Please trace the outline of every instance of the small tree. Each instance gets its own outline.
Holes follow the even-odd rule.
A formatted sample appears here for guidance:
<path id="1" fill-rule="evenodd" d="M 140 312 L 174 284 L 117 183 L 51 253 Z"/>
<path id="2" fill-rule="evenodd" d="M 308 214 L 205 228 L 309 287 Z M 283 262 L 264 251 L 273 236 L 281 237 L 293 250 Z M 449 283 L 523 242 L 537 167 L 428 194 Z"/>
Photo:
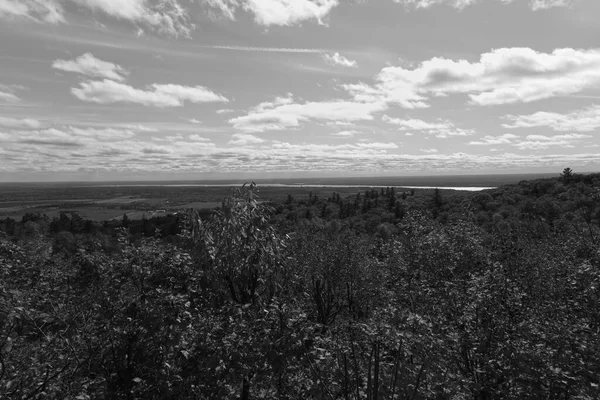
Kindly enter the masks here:
<path id="1" fill-rule="evenodd" d="M 569 183 L 571 181 L 573 177 L 573 173 L 572 169 L 567 167 L 568 168 L 565 168 L 560 176 L 562 181 L 565 183 Z"/>

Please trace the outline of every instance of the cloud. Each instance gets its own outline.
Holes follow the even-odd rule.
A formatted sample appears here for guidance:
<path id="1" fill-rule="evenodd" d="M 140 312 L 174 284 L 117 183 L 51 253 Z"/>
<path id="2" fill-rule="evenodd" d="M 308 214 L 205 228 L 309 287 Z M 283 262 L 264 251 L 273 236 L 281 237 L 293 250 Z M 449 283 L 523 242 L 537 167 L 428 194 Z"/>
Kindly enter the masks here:
<path id="1" fill-rule="evenodd" d="M 264 47 L 242 46 L 232 46 L 215 45 L 211 46 L 207 46 L 213 49 L 231 50 L 235 51 L 254 52 L 265 52 L 288 53 L 323 53 L 323 49 L 305 48 L 294 48 L 272 47 Z"/>
<path id="2" fill-rule="evenodd" d="M 329 54 L 326 53 L 322 55 L 323 59 L 329 64 L 333 65 L 337 65 L 345 67 L 357 67 L 357 62 L 354 60 L 350 60 L 336 52 L 337 53 Z"/>
<path id="3" fill-rule="evenodd" d="M 359 132 L 355 130 L 343 130 L 345 131 L 335 132 L 331 134 L 332 136 L 347 137 L 352 137 Z"/>
<path id="4" fill-rule="evenodd" d="M 20 101 L 19 97 L 13 94 L 8 92 L 0 91 L 0 102 L 13 103 Z"/>
<path id="5" fill-rule="evenodd" d="M 372 114 L 384 110 L 386 105 L 379 103 L 373 103 L 338 100 L 315 102 L 296 103 L 291 97 L 278 97 L 272 102 L 264 102 L 255 107 L 246 115 L 230 119 L 229 121 L 235 128 L 249 133 L 270 130 L 280 130 L 299 127 L 301 122 L 312 120 L 331 121 L 343 121 L 348 122 L 373 119 Z"/>
<path id="6" fill-rule="evenodd" d="M 382 115 L 382 120 L 387 123 L 399 126 L 399 131 L 422 131 L 428 134 L 433 135 L 439 138 L 447 138 L 453 136 L 467 136 L 473 134 L 475 131 L 458 128 L 451 122 L 446 120 L 439 120 L 433 123 L 424 121 L 419 119 L 403 119 L 390 117 L 386 115 Z"/>
<path id="7" fill-rule="evenodd" d="M 420 151 L 425 153 L 428 154 L 433 154 L 438 153 L 438 150 L 434 148 L 429 148 L 431 149 L 420 149 Z"/>
<path id="8" fill-rule="evenodd" d="M 442 4 L 450 6 L 458 9 L 462 9 L 470 5 L 472 5 L 478 2 L 478 0 L 392 0 L 396 3 L 401 4 L 405 6 L 412 6 L 418 9 L 421 8 L 428 8 L 432 6 Z"/>
<path id="9" fill-rule="evenodd" d="M 124 129 L 107 128 L 103 129 L 87 128 L 83 128 L 71 127 L 70 130 L 73 134 L 82 137 L 93 138 L 98 140 L 115 141 L 129 139 L 135 136 L 134 132 L 130 130 Z"/>
<path id="10" fill-rule="evenodd" d="M 502 126 L 506 128 L 521 128 L 544 127 L 548 127 L 556 131 L 566 131 L 589 132 L 600 128 L 600 105 L 593 105 L 584 109 L 573 111 L 567 114 L 563 114 L 552 112 L 537 112 L 533 114 L 516 116 L 512 115 L 506 117 L 514 122 L 511 124 L 503 124 Z"/>
<path id="11" fill-rule="evenodd" d="M 211 91 L 205 87 L 199 86 L 192 87 L 170 84 L 152 84 L 145 90 L 137 89 L 125 84 L 105 79 L 102 81 L 89 81 L 80 83 L 80 87 L 71 89 L 73 94 L 79 99 L 83 101 L 102 104 L 119 103 L 134 103 L 146 106 L 165 107 L 178 107 L 183 105 L 186 100 L 193 103 L 216 102 L 227 102 L 228 100 L 224 97 Z"/>
<path id="12" fill-rule="evenodd" d="M 210 142 L 210 139 L 202 137 L 196 134 L 192 134 L 194 135 L 189 135 L 189 140 L 196 142 Z"/>
<path id="13" fill-rule="evenodd" d="M 197 119 L 193 118 L 188 120 L 190 123 L 196 124 L 200 124 L 203 122 Z"/>
<path id="14" fill-rule="evenodd" d="M 128 71 L 116 64 L 100 60 L 91 53 L 86 53 L 73 60 L 55 60 L 52 65 L 53 68 L 68 72 L 78 73 L 89 77 L 110 79 L 116 81 L 124 81 Z"/>
<path id="15" fill-rule="evenodd" d="M 22 119 L 13 118 L 9 117 L 4 117 L 0 116 L 0 126 L 4 127 L 13 128 L 23 128 L 40 129 L 41 125 L 40 121 L 33 119 L 28 118 Z"/>
<path id="16" fill-rule="evenodd" d="M 265 142 L 264 140 L 253 135 L 249 134 L 234 134 L 232 135 L 233 139 L 229 141 L 229 144 L 234 145 L 242 146 L 259 144 Z"/>
<path id="17" fill-rule="evenodd" d="M 13 134 L 13 140 L 18 143 L 43 146 L 64 147 L 81 147 L 82 145 L 81 141 L 76 137 L 70 133 L 53 128 L 34 131 L 18 132 L 18 134 Z"/>
<path id="18" fill-rule="evenodd" d="M 472 141 L 467 144 L 472 145 L 491 145 L 508 144 L 512 144 L 514 140 L 519 138 L 518 136 L 511 134 L 504 134 L 499 136 L 486 136 L 476 141 Z"/>
<path id="19" fill-rule="evenodd" d="M 413 7 L 419 9 L 426 9 L 435 5 L 446 5 L 461 10 L 469 6 L 485 1 L 491 2 L 492 0 L 392 0 L 396 3 L 402 4 L 406 7 Z M 534 11 L 543 10 L 555 7 L 568 7 L 573 4 L 574 0 L 528 0 L 530 8 Z M 511 3 L 516 0 L 493 0 L 505 4 Z"/>
<path id="20" fill-rule="evenodd" d="M 218 114 L 222 114 L 231 113 L 235 111 L 231 109 L 230 109 L 220 109 L 215 112 Z"/>
<path id="21" fill-rule="evenodd" d="M 143 132 L 156 132 L 159 130 L 158 129 L 146 126 L 139 124 L 117 124 L 117 126 L 127 129 Z"/>
<path id="22" fill-rule="evenodd" d="M 100 11 L 109 16 L 114 18 L 128 21 L 135 24 L 141 24 L 156 30 L 159 32 L 175 36 L 189 36 L 194 27 L 190 20 L 187 10 L 182 6 L 178 0 L 158 0 L 154 1 L 144 0 L 67 0 L 94 11 Z"/>
<path id="23" fill-rule="evenodd" d="M 577 93 L 600 84 L 600 49 L 585 50 L 565 48 L 555 50 L 551 53 L 538 52 L 528 48 L 500 48 L 481 55 L 479 61 L 455 60 L 436 57 L 423 62 L 414 68 L 399 66 L 384 67 L 375 78 L 375 85 L 368 85 L 364 83 L 341 85 L 358 101 L 383 101 L 396 104 L 408 109 L 429 107 L 429 98 L 454 94 L 467 94 L 471 104 L 485 106 L 519 103 L 526 103 L 549 98 Z"/>
<path id="24" fill-rule="evenodd" d="M 308 20 L 315 20 L 320 24 L 324 24 L 323 20 L 330 12 L 334 8 L 339 4 L 339 0 L 205 0 L 205 3 L 216 9 L 220 10 L 223 16 L 230 19 L 235 19 L 235 13 L 240 8 L 253 14 L 256 23 L 263 26 L 292 26 Z"/>
<path id="25" fill-rule="evenodd" d="M 557 135 L 549 137 L 542 135 L 529 135 L 522 141 L 514 143 L 513 145 L 521 150 L 539 150 L 546 149 L 550 147 L 556 147 L 571 148 L 575 147 L 573 143 L 578 141 L 581 139 L 590 138 L 591 136 L 583 134 L 566 134 L 564 135 Z"/>
<path id="26" fill-rule="evenodd" d="M 54 24 L 58 23 L 65 22 L 62 5 L 56 0 L 0 0 L 0 18 L 24 18 L 39 22 L 45 22 Z"/>
<path id="27" fill-rule="evenodd" d="M 557 7 L 568 7 L 573 4 L 573 0 L 530 0 L 530 6 L 533 11 L 542 10 Z"/>
<path id="28" fill-rule="evenodd" d="M 0 0 L 0 17 L 25 18 L 40 22 L 55 23 L 66 22 L 65 14 L 62 4 L 67 3 L 72 3 L 80 7 L 84 7 L 94 12 L 99 11 L 110 17 L 128 21 L 133 24 L 141 25 L 172 36 L 189 36 L 194 27 L 190 20 L 187 10 L 181 5 L 179 0 L 50 0 Z"/>
<path id="29" fill-rule="evenodd" d="M 472 141 L 467 144 L 471 145 L 483 146 L 500 145 L 510 145 L 522 150 L 537 150 L 546 149 L 552 147 L 558 147 L 573 148 L 575 143 L 576 143 L 582 139 L 590 138 L 590 135 L 570 133 L 572 134 L 569 134 L 549 136 L 541 135 L 529 135 L 522 139 L 518 136 L 511 134 L 505 134 L 498 136 L 486 136 L 476 141 Z"/>

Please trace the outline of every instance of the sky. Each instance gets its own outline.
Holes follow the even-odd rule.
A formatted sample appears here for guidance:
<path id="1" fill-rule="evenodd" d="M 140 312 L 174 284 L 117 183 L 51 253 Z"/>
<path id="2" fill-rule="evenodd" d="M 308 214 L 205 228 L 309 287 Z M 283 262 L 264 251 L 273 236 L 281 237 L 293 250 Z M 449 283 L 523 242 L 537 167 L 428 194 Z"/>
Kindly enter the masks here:
<path id="1" fill-rule="evenodd" d="M 600 0 L 0 0 L 0 181 L 81 181 L 306 177 L 331 176 L 396 176 L 557 172 L 569 166 L 576 172 L 600 171 Z"/>

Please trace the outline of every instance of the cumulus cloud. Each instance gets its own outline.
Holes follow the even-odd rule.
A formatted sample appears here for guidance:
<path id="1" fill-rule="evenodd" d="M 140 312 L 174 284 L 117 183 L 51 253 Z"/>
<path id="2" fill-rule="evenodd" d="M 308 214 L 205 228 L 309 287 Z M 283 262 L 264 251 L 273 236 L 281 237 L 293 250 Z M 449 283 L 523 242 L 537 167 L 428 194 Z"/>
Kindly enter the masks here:
<path id="1" fill-rule="evenodd" d="M 10 117 L 4 117 L 0 116 L 0 126 L 4 127 L 13 128 L 24 128 L 38 129 L 42 126 L 39 120 L 27 118 L 23 119 L 14 118 Z"/>
<path id="2" fill-rule="evenodd" d="M 84 101 L 102 104 L 119 103 L 134 103 L 146 106 L 165 107 L 178 107 L 183 105 L 187 101 L 193 103 L 216 102 L 226 102 L 228 101 L 224 96 L 217 94 L 206 88 L 201 86 L 197 86 L 193 87 L 170 84 L 152 84 L 145 89 L 137 89 L 128 85 L 106 79 L 102 81 L 89 81 L 80 83 L 80 87 L 71 90 L 74 95 L 81 100 Z"/>
<path id="3" fill-rule="evenodd" d="M 461 10 L 469 6 L 483 2 L 500 2 L 504 4 L 508 4 L 517 1 L 528 1 L 530 8 L 534 11 L 543 10 L 555 7 L 567 7 L 573 4 L 574 0 L 394 0 L 395 3 L 401 4 L 407 7 L 413 7 L 417 9 L 426 9 L 435 5 L 446 5 Z"/>
<path id="4" fill-rule="evenodd" d="M 498 136 L 486 136 L 476 141 L 472 141 L 467 144 L 472 145 L 493 145 L 508 144 L 512 144 L 514 140 L 518 139 L 519 137 L 515 135 L 511 134 L 505 134 Z"/>
<path id="5" fill-rule="evenodd" d="M 531 0 L 530 3 L 531 8 L 535 11 L 539 10 L 543 10 L 556 7 L 568 7 L 572 5 L 574 1 L 572 0 Z"/>
<path id="6" fill-rule="evenodd" d="M 73 134 L 81 137 L 94 138 L 100 140 L 115 141 L 132 138 L 136 135 L 132 130 L 124 129 L 106 128 L 102 129 L 90 128 L 85 128 L 71 127 L 70 130 Z"/>
<path id="7" fill-rule="evenodd" d="M 210 139 L 202 137 L 196 134 L 192 134 L 194 135 L 189 135 L 189 140 L 196 142 L 210 142 Z"/>
<path id="8" fill-rule="evenodd" d="M 522 150 L 537 150 L 546 149 L 552 147 L 559 147 L 574 148 L 574 142 L 591 137 L 591 136 L 583 134 L 566 134 L 564 135 L 547 136 L 541 135 L 529 135 L 523 140 L 512 144 L 516 147 Z"/>
<path id="9" fill-rule="evenodd" d="M 438 150 L 434 148 L 429 148 L 431 149 L 420 149 L 421 152 L 428 154 L 433 154 L 438 153 Z"/>
<path id="10" fill-rule="evenodd" d="M 470 5 L 477 3 L 480 0 L 394 0 L 395 3 L 401 4 L 405 6 L 409 6 L 417 8 L 428 8 L 435 5 L 439 5 L 444 4 L 458 9 L 462 9 Z"/>
<path id="11" fill-rule="evenodd" d="M 193 124 L 201 124 L 202 122 L 203 121 L 193 118 L 191 119 L 188 120 L 188 121 Z"/>
<path id="12" fill-rule="evenodd" d="M 0 0 L 0 18 L 23 18 L 39 22 L 54 23 L 52 24 L 60 23 L 65 21 L 61 4 L 56 0 Z"/>
<path id="13" fill-rule="evenodd" d="M 538 112 L 528 115 L 522 115 L 518 116 L 510 115 L 506 117 L 513 123 L 501 125 L 506 128 L 521 128 L 548 127 L 556 131 L 566 131 L 589 132 L 600 128 L 600 105 L 593 105 L 580 110 L 573 111 L 569 113 L 563 114 L 552 112 Z"/>
<path id="14" fill-rule="evenodd" d="M 52 65 L 53 68 L 64 71 L 78 73 L 89 77 L 110 79 L 116 81 L 124 81 L 128 71 L 116 64 L 98 59 L 93 54 L 88 52 L 80 56 L 73 60 L 55 60 Z"/>
<path id="15" fill-rule="evenodd" d="M 481 55 L 479 61 L 455 60 L 436 57 L 426 61 L 411 69 L 403 66 L 391 66 L 383 68 L 375 78 L 375 86 L 363 83 L 342 85 L 357 101 L 384 101 L 397 104 L 405 108 L 420 108 L 429 107 L 429 97 L 442 96 L 453 94 L 467 94 L 472 104 L 483 106 L 518 103 L 526 103 L 549 98 L 577 93 L 600 84 L 600 49 L 585 50 L 565 48 L 555 50 L 551 53 L 538 52 L 528 48 L 501 48 Z"/>
<path id="16" fill-rule="evenodd" d="M 418 119 L 409 119 L 393 118 L 383 114 L 382 120 L 390 124 L 396 125 L 400 131 L 421 131 L 439 138 L 447 138 L 453 136 L 467 136 L 473 134 L 475 131 L 462 129 L 455 126 L 452 122 L 445 120 L 438 120 L 438 122 L 428 122 Z"/>
<path id="17" fill-rule="evenodd" d="M 318 102 L 297 103 L 291 97 L 278 97 L 272 102 L 264 102 L 255 107 L 246 115 L 230 119 L 229 121 L 235 128 L 249 133 L 270 130 L 280 130 L 299 127 L 301 122 L 312 120 L 327 121 L 343 121 L 348 122 L 373 119 L 372 114 L 385 109 L 385 105 L 381 103 L 372 103 L 337 100 Z"/>
<path id="18" fill-rule="evenodd" d="M 540 135 L 529 135 L 522 139 L 518 136 L 511 134 L 505 134 L 498 136 L 486 136 L 476 141 L 472 141 L 467 144 L 472 145 L 479 145 L 483 146 L 492 145 L 510 145 L 522 150 L 538 150 L 547 149 L 551 147 L 558 147 L 571 148 L 575 147 L 575 144 L 583 139 L 590 138 L 591 135 L 571 133 L 567 134 L 550 136 Z"/>
<path id="19" fill-rule="evenodd" d="M 355 130 L 342 130 L 344 131 L 335 132 L 330 135 L 336 136 L 343 137 L 352 137 L 359 132 Z"/>
<path id="20" fill-rule="evenodd" d="M 341 55 L 337 52 L 332 54 L 324 53 L 322 56 L 323 58 L 328 64 L 333 65 L 337 65 L 345 67 L 357 67 L 357 63 L 355 60 L 351 60 Z"/>
<path id="21" fill-rule="evenodd" d="M 65 12 L 62 4 L 71 3 L 95 12 L 100 12 L 110 17 L 122 20 L 153 29 L 159 32 L 175 36 L 189 36 L 194 27 L 190 20 L 187 9 L 180 4 L 180 0 L 52 0 L 0 0 L 0 17 L 24 18 L 51 23 L 66 22 Z"/>
<path id="22" fill-rule="evenodd" d="M 82 147 L 82 142 L 77 137 L 68 132 L 53 128 L 48 129 L 20 132 L 13 134 L 13 140 L 18 143 L 43 146 L 64 147 Z"/>
<path id="23" fill-rule="evenodd" d="M 229 144 L 234 145 L 242 146 L 259 144 L 265 142 L 264 140 L 260 138 L 250 134 L 233 134 L 232 136 L 232 140 L 229 141 Z"/>
<path id="24" fill-rule="evenodd" d="M 194 27 L 190 20 L 187 10 L 182 6 L 178 0 L 129 0 L 125 1 L 121 0 L 67 0 L 94 11 L 99 11 L 109 16 L 114 18 L 128 21 L 135 24 L 140 24 L 170 35 L 176 36 L 180 35 L 189 36 Z"/>
<path id="25" fill-rule="evenodd" d="M 242 9 L 253 14 L 255 22 L 260 25 L 267 26 L 275 25 L 278 26 L 288 26 L 295 25 L 307 20 L 315 20 L 320 24 L 324 24 L 324 19 L 330 12 L 334 8 L 339 4 L 339 0 L 205 0 L 205 3 L 221 11 L 223 16 L 230 19 L 235 19 L 235 14 L 238 9 Z"/>

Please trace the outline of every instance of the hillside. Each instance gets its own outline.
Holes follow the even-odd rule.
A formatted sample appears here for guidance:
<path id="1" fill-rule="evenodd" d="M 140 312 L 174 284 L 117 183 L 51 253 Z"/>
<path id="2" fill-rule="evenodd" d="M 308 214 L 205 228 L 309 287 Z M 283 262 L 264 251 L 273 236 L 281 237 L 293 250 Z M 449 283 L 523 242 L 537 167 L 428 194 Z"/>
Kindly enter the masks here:
<path id="1" fill-rule="evenodd" d="M 296 193 L 269 202 L 253 184 L 237 189 L 215 210 L 186 210 L 158 217 L 95 222 L 65 211 L 53 218 L 31 212 L 20 221 L 0 220 L 0 398 L 15 399 L 388 399 L 598 399 L 600 390 L 600 174 L 580 175 L 567 169 L 558 177 L 521 182 L 480 192 L 421 190 L 369 189 L 354 193 Z"/>

